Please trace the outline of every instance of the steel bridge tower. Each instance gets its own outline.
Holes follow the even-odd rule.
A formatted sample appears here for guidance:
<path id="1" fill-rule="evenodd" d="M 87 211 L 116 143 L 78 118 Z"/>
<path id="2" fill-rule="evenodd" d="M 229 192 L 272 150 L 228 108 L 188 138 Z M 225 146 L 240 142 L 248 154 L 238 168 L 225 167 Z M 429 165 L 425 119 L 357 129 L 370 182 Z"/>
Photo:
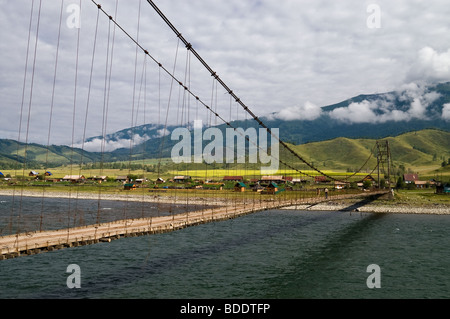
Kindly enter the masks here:
<path id="1" fill-rule="evenodd" d="M 378 188 L 380 188 L 380 165 L 383 170 L 384 170 L 385 178 L 387 182 L 389 188 L 390 194 L 392 189 L 391 186 L 390 172 L 391 170 L 391 157 L 389 144 L 388 140 L 377 140 L 376 142 L 377 154 L 377 178 Z"/>

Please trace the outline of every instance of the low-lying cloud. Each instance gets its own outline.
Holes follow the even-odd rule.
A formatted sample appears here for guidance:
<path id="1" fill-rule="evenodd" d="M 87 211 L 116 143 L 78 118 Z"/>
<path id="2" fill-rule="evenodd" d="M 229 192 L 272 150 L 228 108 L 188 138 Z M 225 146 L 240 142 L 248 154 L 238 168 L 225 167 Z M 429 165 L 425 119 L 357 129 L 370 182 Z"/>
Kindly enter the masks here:
<path id="1" fill-rule="evenodd" d="M 147 135 L 141 136 L 136 133 L 132 139 L 123 139 L 111 140 L 100 138 L 95 138 L 91 140 L 84 143 L 80 143 L 73 146 L 75 147 L 84 149 L 85 151 L 94 152 L 99 152 L 103 151 L 106 152 L 110 152 L 120 148 L 129 148 L 134 145 L 138 145 L 150 139 Z"/>
<path id="2" fill-rule="evenodd" d="M 308 101 L 304 104 L 300 106 L 296 106 L 288 107 L 276 113 L 275 113 L 268 117 L 274 119 L 274 118 L 284 120 L 286 121 L 291 120 L 314 120 L 322 115 L 322 108 Z"/>
<path id="3" fill-rule="evenodd" d="M 335 120 L 348 123 L 384 123 L 390 121 L 396 122 L 401 121 L 408 121 L 412 119 L 427 119 L 429 115 L 429 108 L 441 95 L 437 92 L 431 90 L 425 85 L 414 83 L 410 83 L 401 87 L 401 89 L 395 92 L 383 94 L 376 99 L 365 99 L 359 102 L 351 102 L 348 106 L 336 108 L 330 111 L 326 111 L 312 103 L 308 102 L 299 107 L 289 107 L 271 115 L 269 118 L 285 120 L 314 120 L 322 115 L 326 115 Z M 442 119 L 450 119 L 450 104 L 445 104 L 443 108 L 442 115 Z"/>

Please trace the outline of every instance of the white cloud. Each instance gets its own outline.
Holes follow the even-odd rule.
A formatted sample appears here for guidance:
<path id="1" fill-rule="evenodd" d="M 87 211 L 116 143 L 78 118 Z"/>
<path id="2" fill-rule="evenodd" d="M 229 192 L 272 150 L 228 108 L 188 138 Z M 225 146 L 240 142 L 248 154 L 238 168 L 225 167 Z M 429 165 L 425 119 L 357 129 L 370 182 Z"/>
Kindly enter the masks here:
<path id="1" fill-rule="evenodd" d="M 343 107 L 337 108 L 329 112 L 329 114 L 331 117 L 344 122 L 359 123 L 363 123 L 374 122 L 376 119 L 376 114 L 374 113 L 375 105 L 366 100 L 359 103 L 352 103 L 347 107 Z"/>
<path id="2" fill-rule="evenodd" d="M 437 81 L 450 81 L 450 48 L 446 51 L 440 52 L 436 51 L 433 47 L 426 46 L 419 50 L 417 56 L 417 60 L 412 66 L 407 79 L 417 81 L 417 80 L 434 82 Z"/>
<path id="3" fill-rule="evenodd" d="M 101 138 L 95 138 L 87 142 L 74 145 L 74 147 L 78 148 L 82 148 L 87 151 L 94 152 L 99 152 L 103 151 L 107 152 L 115 150 L 121 148 L 130 148 L 130 146 L 138 145 L 143 142 L 147 141 L 150 138 L 147 136 L 140 136 L 136 133 L 131 141 L 131 139 L 127 139 L 109 140 L 105 141 Z"/>
<path id="4" fill-rule="evenodd" d="M 314 120 L 318 118 L 322 113 L 322 108 L 308 101 L 304 105 L 298 106 L 288 107 L 272 115 L 275 119 L 276 118 L 283 120 Z"/>
<path id="5" fill-rule="evenodd" d="M 426 86 L 412 83 L 403 86 L 402 90 L 390 94 L 386 94 L 378 99 L 372 101 L 364 100 L 358 103 L 355 102 L 346 107 L 337 108 L 329 112 L 330 117 L 341 121 L 353 123 L 383 123 L 389 121 L 407 121 L 415 118 L 420 119 L 427 119 L 427 109 L 434 101 L 440 97 L 440 94 L 436 92 L 428 92 Z M 407 104 L 406 110 L 397 110 L 396 99 Z"/>
<path id="6" fill-rule="evenodd" d="M 450 121 L 450 103 L 448 103 L 443 105 L 442 114 L 442 118 L 446 120 Z"/>

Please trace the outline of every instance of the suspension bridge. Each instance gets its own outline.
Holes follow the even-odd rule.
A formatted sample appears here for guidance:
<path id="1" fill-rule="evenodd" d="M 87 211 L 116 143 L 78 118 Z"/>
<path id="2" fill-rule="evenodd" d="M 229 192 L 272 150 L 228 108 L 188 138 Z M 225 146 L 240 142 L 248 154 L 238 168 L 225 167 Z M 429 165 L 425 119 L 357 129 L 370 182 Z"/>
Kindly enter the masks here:
<path id="1" fill-rule="evenodd" d="M 31 164 L 29 160 L 29 138 L 33 133 L 30 122 L 35 106 L 39 107 L 36 94 L 39 72 L 46 72 L 53 80 L 47 90 L 50 94 L 49 124 L 47 134 L 47 154 L 44 170 L 48 170 L 50 162 L 48 157 L 57 109 L 55 101 L 59 95 L 72 96 L 72 126 L 71 130 L 72 150 L 70 168 L 70 177 L 76 169 L 78 176 L 82 176 L 86 159 L 83 152 L 77 154 L 76 139 L 81 138 L 81 150 L 84 150 L 89 119 L 95 111 L 100 121 L 102 140 L 100 151 L 102 160 L 106 152 L 106 137 L 109 120 L 115 106 L 114 92 L 122 89 L 114 86 L 124 81 L 121 74 L 121 61 L 113 57 L 120 56 L 130 60 L 134 59 L 134 70 L 132 80 L 132 91 L 129 95 L 131 131 L 141 123 L 145 124 L 149 115 L 163 127 L 163 137 L 158 139 L 160 154 L 154 173 L 159 179 L 162 175 L 162 153 L 166 142 L 165 133 L 170 117 L 177 116 L 177 124 L 192 129 L 192 120 L 203 119 L 210 128 L 219 123 L 242 135 L 248 146 L 268 155 L 268 148 L 263 147 L 237 127 L 238 119 L 255 121 L 272 139 L 270 157 L 280 165 L 278 172 L 303 181 L 321 176 L 329 183 L 344 185 L 363 181 L 359 173 L 369 169 L 368 164 L 376 162 L 367 176 L 377 171 L 377 189 L 370 191 L 333 192 L 325 198 L 319 194 L 319 187 L 294 189 L 285 177 L 285 185 L 281 187 L 272 182 L 264 187 L 274 186 L 276 190 L 263 192 L 255 190 L 246 195 L 232 189 L 222 190 L 214 196 L 205 195 L 210 191 L 167 189 L 168 195 L 159 189 L 141 187 L 142 191 L 125 197 L 125 201 L 159 202 L 161 198 L 174 204 L 181 203 L 187 206 L 201 199 L 205 205 L 199 209 L 189 209 L 185 211 L 146 216 L 146 204 L 142 206 L 142 216 L 130 218 L 121 216 L 109 221 L 101 221 L 100 201 L 104 198 L 104 191 L 100 186 L 96 192 L 99 203 L 97 221 L 74 226 L 76 201 L 83 197 L 79 185 L 70 184 L 67 204 L 64 208 L 67 212 L 67 226 L 56 229 L 46 228 L 45 221 L 49 213 L 43 208 L 35 219 L 39 221 L 24 228 L 26 217 L 23 212 L 21 202 L 27 195 L 27 187 L 25 182 L 12 188 L 13 205 L 9 216 L 5 216 L 0 239 L 0 260 L 64 248 L 109 241 L 125 237 L 167 232 L 206 223 L 230 219 L 259 211 L 289 207 L 306 207 L 327 200 L 380 195 L 390 192 L 390 189 L 380 189 L 380 175 L 384 173 L 390 188 L 390 155 L 389 144 L 385 141 L 377 141 L 365 162 L 353 173 L 340 176 L 322 170 L 296 152 L 290 144 L 284 141 L 237 95 L 202 57 L 175 26 L 152 1 L 139 1 L 136 36 L 119 22 L 118 0 L 114 2 L 114 16 L 101 4 L 93 0 L 83 10 L 96 13 L 94 27 L 88 29 L 93 42 L 89 56 L 90 65 L 81 64 L 80 27 L 77 31 L 76 43 L 72 58 L 73 84 L 68 87 L 57 86 L 68 78 L 61 79 L 60 68 L 68 63 L 61 54 L 64 42 L 61 38 L 65 3 L 61 0 L 59 13 L 55 14 L 53 21 L 59 21 L 59 25 L 51 24 L 45 26 L 56 29 L 54 60 L 50 72 L 38 67 L 37 59 L 42 41 L 39 36 L 45 33 L 41 19 L 49 19 L 42 10 L 43 1 L 31 1 L 26 61 L 24 73 L 18 141 L 23 141 L 25 146 L 22 150 L 18 145 L 17 157 L 22 159 L 22 173 L 24 177 Z M 175 60 L 172 68 L 166 67 L 141 41 L 142 32 L 140 22 L 144 2 L 148 5 L 174 34 L 176 41 Z M 205 90 L 194 86 L 194 70 L 206 71 L 207 78 L 212 79 L 212 86 Z M 137 141 L 130 137 L 129 166 L 137 158 L 145 159 L 145 149 L 141 155 L 134 152 Z M 81 107 L 85 111 L 81 134 L 77 137 L 75 116 Z M 181 44 L 187 52 L 183 71 L 177 70 L 179 50 Z M 132 46 L 123 49 L 114 45 L 120 36 Z M 201 160 L 195 167 L 204 167 L 209 176 L 215 170 Z M 53 194 L 42 187 L 42 203 Z M 157 109 L 147 110 L 151 93 L 153 97 L 152 103 L 158 105 Z M 173 171 L 183 173 L 188 165 L 180 166 L 174 165 Z M 174 110 L 175 90 L 178 86 L 178 108 Z M 87 95 L 85 104 L 80 103 L 80 90 Z M 219 89 L 223 91 L 226 101 L 220 101 Z M 167 98 L 162 98 L 163 87 L 168 90 Z M 103 163 L 101 159 L 99 175 L 103 175 Z M 102 28 L 106 28 L 106 33 L 100 42 Z M 281 152 L 274 152 L 274 146 L 281 147 Z M 328 189 L 333 184 L 326 184 L 322 189 Z M 239 150 L 233 146 L 231 151 L 235 153 Z M 79 80 L 84 73 L 86 81 Z M 92 111 L 93 100 L 97 107 Z M 243 163 L 244 171 L 250 168 Z M 101 44 L 104 53 L 99 53 Z M 156 191 L 161 192 L 153 199 Z M 193 66 L 193 59 L 199 64 Z M 205 176 L 203 185 L 209 177 Z M 243 174 L 249 176 L 255 173 Z"/>

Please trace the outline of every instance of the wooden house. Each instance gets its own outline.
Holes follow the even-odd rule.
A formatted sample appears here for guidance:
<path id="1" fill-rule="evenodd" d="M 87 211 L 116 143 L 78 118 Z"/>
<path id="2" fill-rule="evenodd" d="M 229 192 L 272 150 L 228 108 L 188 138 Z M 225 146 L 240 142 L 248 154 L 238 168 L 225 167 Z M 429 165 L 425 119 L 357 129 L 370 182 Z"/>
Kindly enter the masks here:
<path id="1" fill-rule="evenodd" d="M 262 176 L 260 180 L 260 183 L 266 185 L 270 185 L 270 183 L 280 184 L 285 183 L 285 178 L 284 180 L 283 176 Z"/>
<path id="2" fill-rule="evenodd" d="M 136 189 L 136 185 L 133 183 L 127 183 L 125 184 L 124 185 L 124 190 L 134 190 Z"/>
<path id="3" fill-rule="evenodd" d="M 235 184 L 234 189 L 237 192 L 245 192 L 245 190 L 247 187 L 243 182 L 239 182 Z"/>
<path id="4" fill-rule="evenodd" d="M 174 182 L 182 183 L 183 182 L 187 182 L 191 180 L 191 176 L 175 176 L 173 179 Z"/>
<path id="5" fill-rule="evenodd" d="M 255 185 L 254 185 L 252 189 L 254 192 L 262 192 L 264 190 L 264 186 L 263 188 L 259 183 Z"/>
<path id="6" fill-rule="evenodd" d="M 73 183 L 76 183 L 81 182 L 85 180 L 85 177 L 82 175 L 67 175 L 61 180 L 65 181 L 69 181 Z"/>
<path id="7" fill-rule="evenodd" d="M 226 182 L 224 181 L 229 181 L 242 182 L 243 180 L 243 176 L 224 176 L 223 181 Z"/>
<path id="8" fill-rule="evenodd" d="M 29 174 L 29 176 L 37 176 L 40 174 L 38 172 L 34 171 L 30 171 Z"/>
<path id="9" fill-rule="evenodd" d="M 404 182 L 407 184 L 414 183 L 419 180 L 418 175 L 419 174 L 404 174 L 403 177 Z"/>
<path id="10" fill-rule="evenodd" d="M 265 189 L 264 193 L 269 194 L 276 194 L 278 191 L 278 186 L 275 182 L 271 182 Z"/>
<path id="11" fill-rule="evenodd" d="M 375 178 L 374 178 L 370 175 L 368 175 L 364 177 L 363 180 L 364 181 L 376 182 Z"/>
<path id="12" fill-rule="evenodd" d="M 320 176 L 314 176 L 314 180 L 316 184 L 319 183 L 327 183 L 328 181 L 326 176 L 318 175 Z"/>
<path id="13" fill-rule="evenodd" d="M 156 183 L 159 184 L 165 183 L 165 180 L 163 178 L 159 177 L 156 179 Z"/>
<path id="14" fill-rule="evenodd" d="M 115 180 L 119 182 L 127 182 L 128 180 L 128 176 L 117 176 Z"/>
<path id="15" fill-rule="evenodd" d="M 450 183 L 443 184 L 445 183 L 436 182 L 436 194 L 450 194 Z"/>

